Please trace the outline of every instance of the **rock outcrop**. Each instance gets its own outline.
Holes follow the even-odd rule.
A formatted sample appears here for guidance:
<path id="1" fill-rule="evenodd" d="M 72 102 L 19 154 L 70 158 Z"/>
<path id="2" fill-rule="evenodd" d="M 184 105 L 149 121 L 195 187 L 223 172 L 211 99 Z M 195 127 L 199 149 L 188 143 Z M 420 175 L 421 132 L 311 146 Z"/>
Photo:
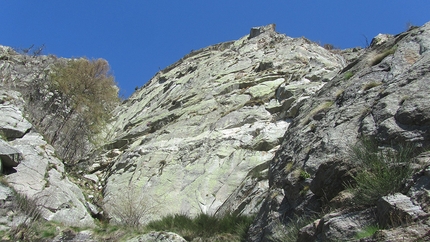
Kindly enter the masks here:
<path id="1" fill-rule="evenodd" d="M 86 200 L 81 189 L 69 179 L 63 160 L 59 159 L 57 151 L 45 139 L 31 123 L 28 118 L 29 114 L 28 108 L 37 103 L 30 103 L 24 98 L 22 93 L 26 94 L 33 81 L 37 81 L 36 73 L 42 72 L 46 75 L 44 71 L 49 69 L 49 64 L 53 63 L 55 58 L 43 56 L 35 57 L 20 55 L 7 47 L 0 47 L 0 68 L 1 72 L 0 93 L 0 108 L 1 112 L 0 123 L 0 128 L 2 135 L 0 142 L 0 155 L 3 171 L 6 175 L 3 181 L 29 203 L 35 206 L 43 219 L 57 221 L 72 226 L 94 226 L 94 221 L 86 207 Z M 12 197 L 7 189 L 0 191 L 5 198 Z M 15 226 L 20 225 L 14 222 Z"/>
<path id="2" fill-rule="evenodd" d="M 116 119 L 108 134 L 113 138 L 109 145 L 104 146 L 109 150 L 97 158 L 89 158 L 90 170 L 97 174 L 105 181 L 104 190 L 105 209 L 115 218 L 115 212 L 113 208 L 123 203 L 124 193 L 133 192 L 137 198 L 142 195 L 152 203 L 158 203 L 159 211 L 156 216 L 173 213 L 184 213 L 192 215 L 202 213 L 222 215 L 226 213 L 251 214 L 256 212 L 265 196 L 268 188 L 267 175 L 268 165 L 278 148 L 283 134 L 297 113 L 298 106 L 333 78 L 348 63 L 341 57 L 304 38 L 295 39 L 275 32 L 273 26 L 261 28 L 258 36 L 246 36 L 236 41 L 218 44 L 192 52 L 176 63 L 159 72 L 142 88 L 136 92 L 117 109 Z M 96 170 L 111 163 L 107 172 Z"/>
<path id="3" fill-rule="evenodd" d="M 428 228 L 426 212 L 420 210 L 428 205 L 428 184 L 423 182 L 428 177 L 422 174 L 418 180 L 410 178 L 414 188 L 412 193 L 406 189 L 402 194 L 385 197 L 378 203 L 378 210 L 384 214 L 369 216 L 369 211 L 350 205 L 355 200 L 345 193 L 345 185 L 353 176 L 354 168 L 361 169 L 358 164 L 351 164 L 349 157 L 351 145 L 357 142 L 360 137 L 372 137 L 381 148 L 391 148 L 398 149 L 402 144 L 415 146 L 417 154 L 430 148 L 428 99 L 430 91 L 428 83 L 430 76 L 430 23 L 395 36 L 385 35 L 378 35 L 360 57 L 341 71 L 334 79 L 326 84 L 317 94 L 303 102 L 299 109 L 298 114 L 285 133 L 281 146 L 269 166 L 269 193 L 250 232 L 250 241 L 270 241 L 280 228 L 288 228 L 296 217 L 305 217 L 317 213 L 321 219 L 313 230 L 305 229 L 308 241 L 325 241 L 352 240 L 356 234 L 372 222 L 379 225 L 381 229 L 396 229 L 386 221 L 388 214 L 398 217 L 400 224 Z M 412 236 L 408 236 L 407 241 L 428 238 L 428 233 L 417 232 Z M 388 241 L 398 241 L 393 232 L 383 230 Z M 429 166 L 428 156 L 420 161 L 415 162 L 421 166 Z M 324 210 L 334 206 L 336 212 L 324 216 Z M 308 178 L 301 180 L 299 173 L 309 174 Z M 408 205 L 395 206 L 399 200 Z M 424 197 L 418 198 L 417 193 Z"/>
<path id="4" fill-rule="evenodd" d="M 250 29 L 250 34 L 238 40 L 217 44 L 190 53 L 158 73 L 147 83 L 115 109 L 110 122 L 95 137 L 89 137 L 83 116 L 69 111 L 73 100 L 48 85 L 55 64 L 68 61 L 54 56 L 36 56 L 22 55 L 7 47 L 0 46 L 0 158 L 4 175 L 0 187 L 0 213 L 8 218 L 0 220 L 0 230 L 8 230 L 28 220 L 29 216 L 15 211 L 17 207 L 14 201 L 19 198 L 32 203 L 42 218 L 69 226 L 90 228 L 96 226 L 94 219 L 120 223 L 142 224 L 165 215 L 178 213 L 192 216 L 202 213 L 220 216 L 227 214 L 257 216 L 248 233 L 248 241 L 354 241 L 364 231 L 375 229 L 372 234 L 359 237 L 368 241 L 396 241 L 401 239 L 414 240 L 429 240 L 430 192 L 429 152 L 430 140 L 429 81 L 430 75 L 430 23 L 397 35 L 377 35 L 367 49 L 332 50 L 324 48 L 304 38 L 291 38 L 276 32 L 274 24 Z M 382 154 L 392 154 L 402 146 L 415 147 L 411 164 L 413 174 L 403 180 L 402 188 L 392 194 L 384 194 L 371 204 L 357 204 L 357 196 L 350 189 L 363 166 L 351 159 L 351 146 L 365 136 L 375 142 Z M 75 240 L 97 241 L 97 236 L 91 230 L 77 231 L 65 230 L 52 241 Z M 137 235 L 129 241 L 158 240 L 184 241 L 180 235 L 165 231 Z M 405 170 L 405 162 L 395 162 L 393 168 Z"/>

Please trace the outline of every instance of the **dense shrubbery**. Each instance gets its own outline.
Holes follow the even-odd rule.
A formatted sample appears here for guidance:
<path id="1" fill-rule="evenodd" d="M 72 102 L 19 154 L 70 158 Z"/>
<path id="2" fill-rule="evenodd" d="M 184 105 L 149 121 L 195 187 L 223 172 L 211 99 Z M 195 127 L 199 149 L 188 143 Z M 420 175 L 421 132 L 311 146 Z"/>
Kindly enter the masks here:
<path id="1" fill-rule="evenodd" d="M 108 119 L 110 113 L 118 102 L 118 90 L 115 84 L 113 76 L 109 72 L 109 65 L 104 59 L 90 60 L 81 58 L 69 61 L 64 64 L 58 64 L 54 67 L 53 72 L 50 77 L 52 88 L 71 100 L 72 107 L 72 113 L 78 113 L 84 118 L 86 126 L 88 126 L 92 132 L 97 132 L 102 124 Z"/>
<path id="2" fill-rule="evenodd" d="M 359 165 L 361 170 L 353 177 L 356 183 L 355 185 L 347 184 L 347 186 L 354 195 L 355 201 L 357 204 L 364 205 L 372 205 L 381 197 L 390 194 L 401 191 L 405 184 L 406 180 L 412 176 L 413 170 L 410 164 L 414 151 L 414 147 L 410 145 L 404 145 L 399 147 L 396 151 L 391 148 L 383 150 L 379 149 L 376 142 L 368 138 L 364 138 L 356 145 L 351 148 L 351 161 Z"/>

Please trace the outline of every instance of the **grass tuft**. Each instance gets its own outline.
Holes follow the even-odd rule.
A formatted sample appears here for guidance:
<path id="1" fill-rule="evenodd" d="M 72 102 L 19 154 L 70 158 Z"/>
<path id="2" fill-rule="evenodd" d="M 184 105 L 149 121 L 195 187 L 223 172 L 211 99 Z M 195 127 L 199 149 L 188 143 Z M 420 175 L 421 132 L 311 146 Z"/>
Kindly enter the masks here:
<path id="1" fill-rule="evenodd" d="M 360 205 L 373 205 L 380 197 L 397 192 L 400 192 L 403 188 L 406 181 L 412 175 L 413 171 L 410 165 L 411 160 L 415 149 L 410 145 L 400 146 L 397 151 L 392 149 L 384 150 L 380 150 L 376 142 L 368 138 L 364 138 L 354 146 L 351 149 L 351 153 L 350 157 L 351 161 L 359 165 L 361 169 L 353 178 L 356 184 L 346 184 L 346 187 L 354 194 L 355 202 Z"/>
<path id="2" fill-rule="evenodd" d="M 205 241 L 210 238 L 217 240 L 217 238 L 229 238 L 229 241 L 243 241 L 245 238 L 247 230 L 252 222 L 254 217 L 248 216 L 242 216 L 228 215 L 221 217 L 217 217 L 212 215 L 200 214 L 194 218 L 188 216 L 183 214 L 175 214 L 163 217 L 162 219 L 150 222 L 146 227 L 147 230 L 168 231 L 176 233 L 180 235 L 188 241 L 198 238 L 202 239 Z"/>
<path id="3" fill-rule="evenodd" d="M 398 47 L 394 46 L 393 47 L 379 54 L 378 54 L 371 60 L 370 65 L 373 66 L 378 64 L 389 55 L 394 54 L 397 48 Z"/>

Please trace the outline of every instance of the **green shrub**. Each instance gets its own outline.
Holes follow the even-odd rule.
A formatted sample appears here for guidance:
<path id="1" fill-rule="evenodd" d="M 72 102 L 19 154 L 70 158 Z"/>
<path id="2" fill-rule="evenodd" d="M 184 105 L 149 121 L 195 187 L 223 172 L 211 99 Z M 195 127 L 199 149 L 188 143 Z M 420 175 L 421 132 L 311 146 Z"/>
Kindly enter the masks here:
<path id="1" fill-rule="evenodd" d="M 300 172 L 300 173 L 299 177 L 304 180 L 311 177 L 311 175 L 307 172 L 305 170 L 301 169 Z"/>
<path id="2" fill-rule="evenodd" d="M 253 217 L 249 216 L 244 216 L 226 215 L 222 217 L 217 217 L 212 215 L 200 214 L 194 218 L 190 218 L 189 216 L 181 214 L 176 214 L 174 215 L 169 215 L 164 217 L 160 220 L 150 222 L 146 227 L 146 229 L 150 230 L 175 232 L 180 235 L 185 239 L 189 241 L 198 238 L 206 239 L 211 238 L 216 240 L 214 241 L 222 241 L 222 238 L 229 238 L 229 241 L 241 241 L 245 240 L 246 232 L 253 220 Z"/>
<path id="3" fill-rule="evenodd" d="M 406 179 L 410 178 L 413 172 L 410 164 L 414 149 L 411 145 L 400 146 L 396 152 L 392 148 L 385 150 L 380 150 L 376 142 L 368 138 L 364 138 L 354 146 L 351 149 L 351 153 L 350 157 L 351 161 L 356 163 L 360 168 L 358 172 L 353 178 L 356 184 L 346 184 L 346 186 L 354 195 L 355 202 L 360 205 L 373 205 L 380 197 L 397 192 L 400 192 L 404 186 Z"/>
<path id="4" fill-rule="evenodd" d="M 109 72 L 109 65 L 104 59 L 90 60 L 82 59 L 71 60 L 64 64 L 58 64 L 53 68 L 53 72 L 50 76 L 51 85 L 51 89 L 58 91 L 65 97 L 71 100 L 72 114 L 76 113 L 81 115 L 84 119 L 87 126 L 94 132 L 99 131 L 100 126 L 110 117 L 110 113 L 119 102 L 118 93 L 118 89 L 115 84 L 113 76 Z"/>

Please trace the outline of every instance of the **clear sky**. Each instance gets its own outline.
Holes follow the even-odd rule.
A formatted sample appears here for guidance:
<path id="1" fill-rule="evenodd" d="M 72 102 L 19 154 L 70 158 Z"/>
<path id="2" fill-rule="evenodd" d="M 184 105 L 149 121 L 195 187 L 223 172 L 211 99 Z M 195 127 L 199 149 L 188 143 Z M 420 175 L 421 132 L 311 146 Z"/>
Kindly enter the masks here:
<path id="1" fill-rule="evenodd" d="M 369 42 L 379 33 L 397 34 L 405 30 L 408 23 L 419 26 L 430 21 L 430 0 L 293 0 L 218 0 L 211 1 L 199 0 L 39 0 L 0 0 L 0 45 L 22 48 L 45 45 L 44 54 L 53 54 L 59 57 L 75 57 L 102 58 L 108 60 L 123 97 L 128 97 L 136 87 L 142 86 L 160 69 L 172 64 L 191 51 L 221 42 L 238 39 L 248 34 L 251 27 L 276 23 L 278 32 L 293 37 L 304 37 L 322 44 L 329 43 L 340 48 L 366 46 L 366 36 Z"/>

